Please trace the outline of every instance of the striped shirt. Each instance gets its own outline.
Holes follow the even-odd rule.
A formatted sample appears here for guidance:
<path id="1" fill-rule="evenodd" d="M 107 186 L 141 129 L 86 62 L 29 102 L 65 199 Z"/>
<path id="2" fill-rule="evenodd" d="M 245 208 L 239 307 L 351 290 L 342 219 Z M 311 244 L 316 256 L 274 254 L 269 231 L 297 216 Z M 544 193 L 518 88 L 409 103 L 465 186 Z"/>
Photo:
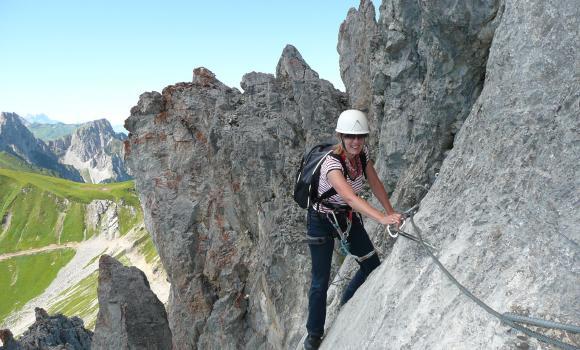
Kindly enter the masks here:
<path id="1" fill-rule="evenodd" d="M 319 196 L 332 188 L 327 177 L 329 171 L 334 170 L 338 170 L 344 175 L 343 167 L 340 161 L 334 157 L 328 155 L 321 165 L 318 193 Z M 352 180 L 349 175 L 346 178 L 347 183 L 351 186 L 354 192 L 358 195 L 363 190 L 364 184 L 364 172 L 361 170 L 359 175 Z M 338 193 L 324 200 L 326 202 L 337 205 L 348 205 Z M 320 206 L 316 205 L 315 208 L 320 212 L 326 213 L 332 211 L 331 209 L 321 204 Z M 365 153 L 367 161 L 367 165 L 370 160 L 368 147 L 365 144 L 363 152 Z M 359 157 L 356 158 L 360 170 L 363 167 Z"/>

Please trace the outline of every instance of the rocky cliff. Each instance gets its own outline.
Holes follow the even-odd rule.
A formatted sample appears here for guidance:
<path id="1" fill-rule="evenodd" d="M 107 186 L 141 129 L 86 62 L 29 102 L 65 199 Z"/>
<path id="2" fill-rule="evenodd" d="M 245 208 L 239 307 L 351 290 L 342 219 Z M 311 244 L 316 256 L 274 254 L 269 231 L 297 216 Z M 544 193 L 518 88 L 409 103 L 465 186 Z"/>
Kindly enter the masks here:
<path id="1" fill-rule="evenodd" d="M 26 127 L 22 122 L 22 118 L 14 113 L 8 113 L 2 112 L 0 115 L 0 151 L 4 151 L 21 159 L 32 165 L 52 171 L 55 175 L 75 181 L 83 181 L 78 171 L 71 167 L 59 163 L 57 158 L 43 141 L 36 139 L 32 133 Z"/>
<path id="2" fill-rule="evenodd" d="M 251 72 L 242 78 L 243 92 L 224 86 L 208 69 L 195 69 L 192 83 L 182 83 L 142 95 L 125 124 L 131 134 L 125 145 L 128 163 L 134 172 L 148 229 L 152 234 L 172 284 L 168 314 L 175 348 L 286 349 L 297 345 L 304 332 L 309 276 L 309 256 L 300 240 L 305 230 L 303 213 L 291 200 L 293 176 L 300 155 L 307 146 L 330 136 L 338 113 L 349 106 L 368 110 L 374 132 L 371 136 L 377 167 L 400 209 L 419 201 L 433 182 L 433 188 L 422 202 L 417 221 L 427 239 L 439 247 L 439 257 L 468 288 L 501 312 L 512 311 L 568 323 L 578 323 L 579 278 L 578 153 L 579 78 L 577 73 L 579 12 L 573 1 L 510 0 L 414 2 L 386 0 L 381 4 L 379 21 L 375 23 L 375 9 L 370 1 L 362 1 L 358 10 L 352 9 L 340 29 L 338 49 L 341 55 L 341 71 L 348 95 L 342 94 L 312 71 L 292 46 L 285 48 L 274 75 Z M 401 239 L 389 243 L 381 265 L 332 323 L 322 347 L 353 349 L 466 349 L 546 348 L 540 343 L 509 330 L 472 303 L 450 284 L 415 243 Z M 580 340 L 560 331 L 551 334 L 574 345 Z M 371 222 L 367 225 L 375 240 L 386 240 Z M 347 278 L 353 261 L 347 260 L 339 274 Z M 330 314 L 338 311 L 331 303 Z"/>
<path id="3" fill-rule="evenodd" d="M 284 49 L 275 75 L 251 72 L 242 78 L 243 93 L 223 85 L 208 69 L 195 69 L 192 82 L 167 87 L 162 94 L 154 92 L 143 94 L 124 125 L 131 133 L 126 145 L 127 160 L 136 177 L 136 182 L 145 211 L 145 222 L 153 237 L 172 285 L 168 313 L 175 346 L 181 348 L 253 349 L 262 347 L 287 348 L 301 337 L 306 301 L 308 258 L 303 244 L 299 243 L 304 228 L 303 213 L 289 198 L 296 167 L 305 145 L 332 136 L 332 124 L 336 115 L 346 107 L 346 96 L 321 79 L 305 62 L 293 46 Z"/>
<path id="4" fill-rule="evenodd" d="M 425 193 L 420 187 L 433 182 L 447 153 L 453 146 L 454 138 L 469 113 L 483 86 L 487 58 L 494 32 L 501 17 L 503 6 L 501 0 L 489 0 L 471 3 L 448 1 L 439 1 L 424 3 L 395 0 L 382 2 L 380 20 L 376 23 L 374 6 L 370 0 L 362 0 L 358 11 L 351 9 L 339 32 L 338 50 L 340 55 L 340 70 L 352 107 L 367 110 L 377 132 L 374 141 L 378 147 L 377 166 L 379 175 L 393 191 L 393 200 L 403 206 L 411 205 Z"/>
<path id="5" fill-rule="evenodd" d="M 100 119 L 83 124 L 76 128 L 72 134 L 58 139 L 49 141 L 49 146 L 58 157 L 61 163 L 70 165 L 79 171 L 85 182 L 94 183 L 114 182 L 125 181 L 131 179 L 125 167 L 122 142 L 126 139 L 124 134 L 116 133 L 106 119 Z"/>
<path id="6" fill-rule="evenodd" d="M 576 325 L 580 323 L 580 253 L 579 178 L 580 79 L 578 75 L 579 30 L 580 10 L 574 1 L 524 1 L 488 2 L 488 4 L 441 6 L 447 2 L 431 2 L 413 10 L 410 3 L 383 2 L 379 24 L 385 28 L 400 26 L 411 17 L 423 25 L 451 21 L 431 35 L 439 36 L 439 48 L 448 53 L 447 63 L 434 57 L 437 66 L 425 71 L 433 74 L 440 70 L 439 83 L 470 70 L 453 65 L 468 54 L 480 63 L 478 55 L 466 48 L 458 52 L 457 38 L 463 40 L 452 28 L 467 34 L 486 20 L 473 14 L 498 9 L 501 18 L 488 18 L 486 26 L 497 22 L 485 69 L 471 79 L 484 82 L 481 94 L 456 80 L 444 93 L 426 97 L 441 105 L 422 115 L 429 118 L 455 111 L 467 117 L 453 141 L 453 145 L 431 190 L 423 201 L 416 220 L 426 239 L 439 247 L 438 257 L 469 290 L 499 312 L 512 312 Z M 470 300 L 438 270 L 427 254 L 414 243 L 401 238 L 381 266 L 351 302 L 343 309 L 330 329 L 322 348 L 415 349 L 542 349 L 551 347 L 532 338 L 511 330 Z M 384 115 L 379 143 L 382 154 L 392 156 L 397 138 L 386 125 L 404 125 L 410 113 L 416 113 L 420 99 L 404 105 L 401 112 Z M 567 332 L 542 330 L 555 338 L 576 346 L 580 346 L 580 338 Z M 391 97 L 398 87 L 385 88 L 385 111 L 399 107 L 400 99 Z M 387 60 L 383 70 L 394 69 L 398 61 Z M 404 184 L 409 171 L 402 170 L 397 186 Z M 405 96 L 421 91 L 407 88 L 400 92 Z M 393 166 L 389 159 L 380 157 L 385 168 Z M 428 84 L 435 81 L 426 74 L 423 81 Z M 416 81 L 412 77 L 404 79 L 405 85 Z M 433 147 L 422 150 L 432 157 Z M 440 135 L 430 142 L 445 141 Z M 448 127 L 446 133 L 455 133 L 457 129 Z M 470 47 L 480 44 L 474 37 Z M 424 128 L 419 125 L 412 134 Z"/>

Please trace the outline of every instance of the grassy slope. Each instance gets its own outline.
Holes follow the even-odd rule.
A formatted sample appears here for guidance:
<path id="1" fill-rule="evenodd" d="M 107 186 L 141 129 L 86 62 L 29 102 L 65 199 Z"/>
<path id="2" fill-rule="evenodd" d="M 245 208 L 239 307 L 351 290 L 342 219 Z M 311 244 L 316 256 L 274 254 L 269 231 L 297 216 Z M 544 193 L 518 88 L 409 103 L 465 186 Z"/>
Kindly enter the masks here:
<path id="1" fill-rule="evenodd" d="M 0 169 L 0 250 L 0 254 L 27 250 L 53 244 L 81 241 L 92 236 L 95 232 L 85 227 L 85 219 L 86 205 L 95 199 L 110 200 L 119 204 L 119 227 L 123 235 L 134 226 L 142 222 L 142 213 L 134 188 L 134 181 L 96 185 L 79 183 L 29 172 Z M 56 274 L 74 255 L 74 250 L 70 250 L 71 257 L 48 260 L 47 256 L 62 255 L 63 249 L 53 252 L 12 258 L 0 262 L 0 323 L 11 312 L 15 311 L 31 299 L 42 293 L 54 278 Z M 96 296 L 96 280 L 87 279 L 75 286 L 79 294 L 71 297 L 71 301 L 62 310 L 71 315 L 80 309 L 88 308 L 85 313 L 93 313 Z M 148 233 L 143 242 L 147 247 L 148 260 L 157 255 Z M 93 283 L 89 288 L 86 283 Z"/>
<path id="2" fill-rule="evenodd" d="M 49 314 L 61 313 L 67 316 L 78 316 L 85 320 L 93 320 L 84 325 L 89 329 L 94 329 L 96 318 L 98 311 L 97 291 L 98 281 L 98 271 L 95 271 L 75 285 L 66 289 L 61 294 L 63 298 L 48 309 Z"/>
<path id="3" fill-rule="evenodd" d="M 74 242 L 78 242 L 83 241 L 86 229 L 84 220 L 85 214 L 85 207 L 80 203 L 76 202 L 72 202 L 68 209 L 64 220 L 61 238 L 59 243 Z"/>
<path id="4" fill-rule="evenodd" d="M 94 329 L 96 318 L 98 311 L 98 298 L 97 294 L 98 276 L 98 271 L 95 271 L 75 285 L 61 292 L 56 299 L 59 300 L 48 309 L 49 314 L 61 313 L 67 316 L 78 316 L 87 321 L 85 325 L 86 329 Z M 150 235 L 143 229 L 138 233 L 138 237 L 135 243 L 135 247 L 144 257 L 148 264 L 154 264 L 159 263 L 158 255 Z M 131 266 L 131 263 L 123 251 L 113 256 L 126 266 Z M 89 264 L 98 258 L 97 255 Z"/>
<path id="5" fill-rule="evenodd" d="M 0 176 L 7 177 L 23 185 L 30 184 L 61 197 L 87 204 L 96 199 L 106 199 L 118 202 L 123 201 L 128 204 L 135 207 L 139 207 L 138 199 L 134 190 L 134 182 L 130 181 L 117 183 L 103 184 L 92 184 L 80 183 L 54 177 L 46 176 L 38 174 L 15 171 L 7 169 L 0 169 Z"/>
<path id="6" fill-rule="evenodd" d="M 0 261 L 0 294 L 2 297 L 0 301 L 0 320 L 2 320 L 12 312 L 20 308 L 29 300 L 35 297 L 44 291 L 55 277 L 59 270 L 71 260 L 75 253 L 73 249 L 64 249 L 60 250 L 26 256 L 16 257 L 6 260 Z"/>
<path id="7" fill-rule="evenodd" d="M 57 221 L 59 213 L 59 209 L 64 209 L 63 202 L 54 197 L 50 192 L 44 191 L 36 187 L 24 184 L 8 208 L 11 214 L 10 226 L 0 236 L 0 253 L 14 252 L 29 249 L 42 247 L 52 244 L 57 243 L 58 235 L 55 231 Z M 29 219 L 34 217 L 34 221 Z"/>
<path id="8" fill-rule="evenodd" d="M 51 244 L 59 243 L 59 237 L 61 233 L 57 224 L 59 213 L 66 213 L 60 242 L 81 241 L 84 236 L 84 219 L 85 205 L 96 199 L 106 199 L 119 203 L 125 203 L 130 207 L 122 207 L 119 217 L 120 225 L 125 232 L 141 220 L 142 216 L 134 190 L 134 182 L 128 182 L 100 185 L 84 184 L 38 174 L 14 171 L 6 169 L 0 169 L 0 201 L 0 218 L 10 218 L 10 224 L 7 229 L 3 228 L 0 234 L 0 253 L 13 252 L 42 247 Z"/>
<path id="9" fill-rule="evenodd" d="M 0 154 L 0 168 L 18 171 L 38 173 L 43 175 L 52 176 L 58 176 L 58 174 L 51 170 L 39 167 L 32 165 L 21 159 L 17 157 L 3 151 Z"/>

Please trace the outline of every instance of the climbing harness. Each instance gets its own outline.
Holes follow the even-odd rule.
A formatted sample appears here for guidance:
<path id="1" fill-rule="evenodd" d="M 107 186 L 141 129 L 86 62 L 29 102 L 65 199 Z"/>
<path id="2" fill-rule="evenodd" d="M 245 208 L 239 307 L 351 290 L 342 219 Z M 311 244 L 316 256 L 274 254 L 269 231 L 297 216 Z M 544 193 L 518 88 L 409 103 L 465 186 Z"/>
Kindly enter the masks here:
<path id="1" fill-rule="evenodd" d="M 378 252 L 374 248 L 367 254 L 363 256 L 359 256 L 355 255 L 350 252 L 350 245 L 348 239 L 352 225 L 353 210 L 348 210 L 346 213 L 346 217 L 347 225 L 346 230 L 343 231 L 340 226 L 334 210 L 329 213 L 325 213 L 327 218 L 335 229 L 338 234 L 340 241 L 339 252 L 344 256 L 352 256 L 356 261 L 360 263 L 368 259 Z M 357 216 L 361 214 L 356 213 Z"/>
<path id="2" fill-rule="evenodd" d="M 447 270 L 433 253 L 433 250 L 438 251 L 434 247 L 426 243 L 423 239 L 421 234 L 422 230 L 418 228 L 414 222 L 413 217 L 418 209 L 418 204 L 403 214 L 404 218 L 409 220 L 413 228 L 417 233 L 417 237 L 405 233 L 399 229 L 393 228 L 388 229 L 389 235 L 400 235 L 410 239 L 420 244 L 446 276 L 468 297 L 489 313 L 497 318 L 503 323 L 529 336 L 546 343 L 551 344 L 566 350 L 579 350 L 580 348 L 536 332 L 518 323 L 522 323 L 532 325 L 539 327 L 557 329 L 575 333 L 580 333 L 580 327 L 578 326 L 565 324 L 508 313 L 501 314 L 486 304 L 474 295 L 455 279 L 451 273 Z"/>

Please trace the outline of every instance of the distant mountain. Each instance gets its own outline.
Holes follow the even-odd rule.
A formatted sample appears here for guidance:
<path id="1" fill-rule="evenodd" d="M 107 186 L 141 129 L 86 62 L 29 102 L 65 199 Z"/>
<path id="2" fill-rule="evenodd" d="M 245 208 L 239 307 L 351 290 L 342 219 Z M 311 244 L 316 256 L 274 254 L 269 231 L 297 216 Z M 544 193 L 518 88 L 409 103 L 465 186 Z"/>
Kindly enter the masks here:
<path id="1" fill-rule="evenodd" d="M 60 164 L 56 156 L 44 142 L 36 138 L 22 122 L 22 118 L 14 113 L 8 113 L 2 112 L 0 115 L 0 152 L 4 152 L 24 161 L 33 166 L 46 169 L 53 172 L 61 177 L 75 181 L 82 181 L 82 178 L 77 170 L 72 167 Z"/>
<path id="2" fill-rule="evenodd" d="M 35 122 L 30 124 L 26 125 L 30 131 L 34 134 L 34 136 L 46 142 L 58 139 L 64 137 L 73 133 L 81 124 L 67 124 L 59 122 L 55 123 L 47 123 L 49 124 Z"/>
<path id="3" fill-rule="evenodd" d="M 54 124 L 61 123 L 61 122 L 51 119 L 45 114 L 39 114 L 33 115 L 29 114 L 24 117 L 25 121 L 26 120 L 31 124 L 35 123 L 44 124 Z"/>
<path id="4" fill-rule="evenodd" d="M 49 141 L 49 145 L 54 154 L 58 157 L 61 163 L 71 165 L 79 171 L 85 182 L 96 183 L 125 181 L 131 179 L 124 162 L 124 151 L 123 142 L 126 138 L 125 134 L 115 132 L 109 122 L 105 119 L 102 119 L 82 124 L 70 135 L 55 140 Z"/>

